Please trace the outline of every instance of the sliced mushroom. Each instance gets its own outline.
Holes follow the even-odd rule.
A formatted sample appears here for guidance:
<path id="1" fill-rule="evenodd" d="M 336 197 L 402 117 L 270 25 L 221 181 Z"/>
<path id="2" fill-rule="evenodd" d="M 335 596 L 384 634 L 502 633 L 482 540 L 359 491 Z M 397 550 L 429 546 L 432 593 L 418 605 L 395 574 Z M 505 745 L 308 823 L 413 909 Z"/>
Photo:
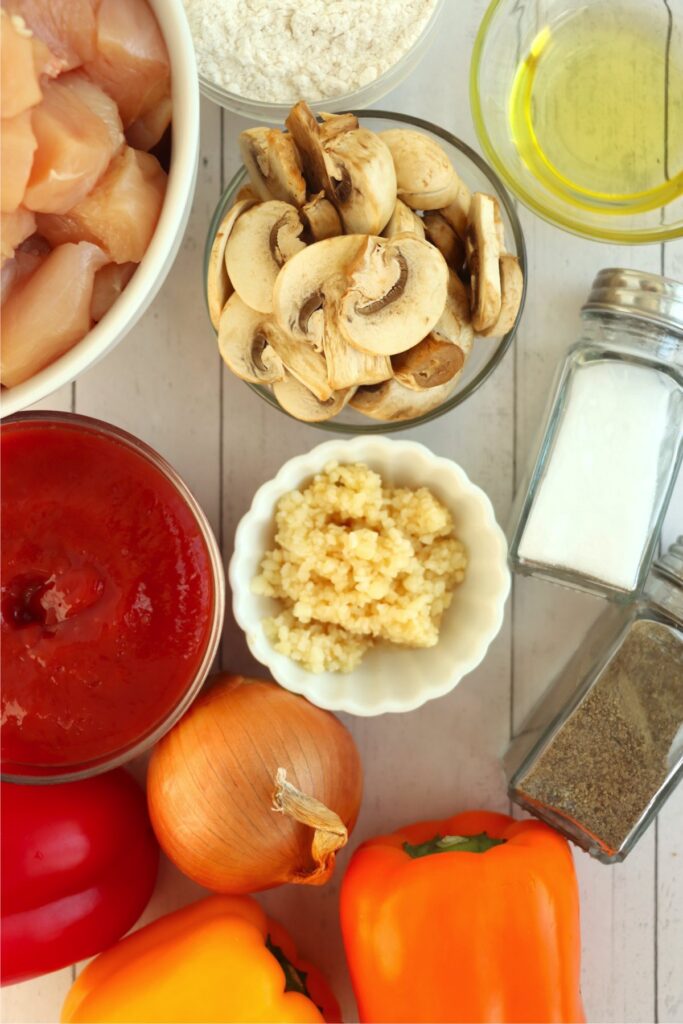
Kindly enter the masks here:
<path id="1" fill-rule="evenodd" d="M 323 347 L 325 294 L 366 242 L 365 236 L 347 235 L 327 239 L 308 246 L 289 261 L 282 269 L 277 277 L 273 294 L 274 319 L 281 328 L 293 337 L 311 344 L 321 352 Z"/>
<path id="2" fill-rule="evenodd" d="M 459 179 L 458 192 L 455 198 L 446 206 L 439 211 L 444 218 L 459 237 L 464 240 L 466 235 L 472 197 L 472 194 L 467 186 Z"/>
<path id="3" fill-rule="evenodd" d="M 325 357 L 304 341 L 293 338 L 273 323 L 267 333 L 269 343 L 288 371 L 295 378 L 322 403 L 330 399 L 334 390 L 328 380 L 327 367 Z"/>
<path id="4" fill-rule="evenodd" d="M 500 314 L 495 324 L 490 328 L 479 333 L 487 337 L 501 337 L 508 333 L 515 325 L 521 304 L 524 286 L 523 274 L 518 258 L 504 252 L 500 259 L 500 271 L 502 298 Z"/>
<path id="5" fill-rule="evenodd" d="M 265 127 L 256 127 L 242 132 L 239 141 L 241 153 L 253 187 L 261 200 L 266 201 L 274 199 L 290 203 L 298 207 L 306 202 L 306 185 L 302 172 L 301 159 L 292 137 L 279 130 Z"/>
<path id="6" fill-rule="evenodd" d="M 354 389 L 334 393 L 326 402 L 319 402 L 311 392 L 291 375 L 286 374 L 285 379 L 273 385 L 273 393 L 280 406 L 293 417 L 306 422 L 321 422 L 332 418 L 341 412 L 353 394 Z"/>
<path id="7" fill-rule="evenodd" d="M 249 308 L 235 292 L 228 300 L 220 318 L 218 340 L 220 354 L 231 371 L 243 380 L 253 383 L 264 384 L 272 384 L 285 378 L 285 369 L 282 362 L 270 345 L 264 327 L 264 318 L 262 314 Z"/>
<path id="8" fill-rule="evenodd" d="M 379 137 L 390 149 L 396 173 L 398 197 L 411 208 L 422 210 L 441 209 L 455 200 L 459 192 L 460 182 L 447 154 L 432 138 L 419 132 L 406 129 L 392 129 L 380 133 Z"/>
<path id="9" fill-rule="evenodd" d="M 382 233 L 383 237 L 390 238 L 400 234 L 411 233 L 423 239 L 425 238 L 425 226 L 421 218 L 401 200 L 397 200 L 394 211 L 390 219 Z"/>
<path id="10" fill-rule="evenodd" d="M 451 342 L 438 340 L 433 333 L 415 347 L 392 358 L 392 364 L 396 381 L 406 388 L 417 391 L 423 391 L 448 383 L 462 368 L 465 361 L 465 354 L 459 346 Z"/>
<path id="11" fill-rule="evenodd" d="M 323 143 L 330 141 L 337 136 L 356 129 L 359 127 L 358 117 L 351 113 L 334 114 L 322 112 L 320 115 L 322 123 L 319 124 L 319 135 Z"/>
<path id="12" fill-rule="evenodd" d="M 230 233 L 226 248 L 226 264 L 228 275 L 235 289 L 246 304 L 262 313 L 270 313 L 273 308 L 273 291 L 278 273 L 289 259 L 306 247 L 300 236 L 304 230 L 297 209 L 286 203 L 274 200 L 253 207 L 242 214 Z"/>
<path id="13" fill-rule="evenodd" d="M 314 242 L 343 234 L 343 227 L 338 212 L 332 203 L 325 196 L 325 192 L 321 191 L 309 199 L 302 207 L 300 212 L 308 230 L 309 235 Z"/>
<path id="14" fill-rule="evenodd" d="M 300 102 L 290 112 L 286 123 L 303 158 L 304 172 L 312 191 L 323 191 L 339 212 L 345 231 L 350 234 L 379 234 L 390 219 L 396 200 L 396 178 L 391 154 L 380 137 L 368 129 L 360 128 L 342 129 L 339 123 L 330 118 L 321 126 L 306 103 Z"/>
<path id="15" fill-rule="evenodd" d="M 207 296 L 211 321 L 215 329 L 218 330 L 221 313 L 228 299 L 234 290 L 229 278 L 225 260 L 226 245 L 231 232 L 239 216 L 255 204 L 255 199 L 244 198 L 235 203 L 225 216 L 218 229 L 212 247 L 209 259 L 207 281 Z"/>
<path id="16" fill-rule="evenodd" d="M 239 201 L 247 199 L 251 200 L 256 203 L 261 201 L 255 190 L 251 184 L 247 183 L 240 187 L 236 195 L 236 201 Z"/>
<path id="17" fill-rule="evenodd" d="M 486 194 L 476 193 L 472 198 L 466 241 L 467 262 L 470 275 L 470 306 L 472 314 L 472 323 L 476 333 L 481 333 L 495 327 L 501 312 L 502 297 L 501 290 L 500 258 L 501 254 L 499 238 L 495 217 L 495 200 Z"/>
<path id="18" fill-rule="evenodd" d="M 331 387 L 335 391 L 354 386 L 374 384 L 392 378 L 392 361 L 386 356 L 362 352 L 348 343 L 339 330 L 333 316 L 326 315 L 325 321 L 323 349 L 327 366 L 327 378 Z"/>
<path id="19" fill-rule="evenodd" d="M 427 211 L 424 216 L 423 221 L 427 239 L 438 248 L 451 268 L 458 270 L 462 268 L 465 262 L 465 247 L 461 239 L 452 228 L 445 218 L 437 211 Z"/>
<path id="20" fill-rule="evenodd" d="M 416 418 L 436 409 L 449 397 L 455 387 L 453 381 L 424 391 L 409 390 L 393 379 L 377 385 L 359 388 L 350 400 L 350 405 L 356 410 L 373 419 L 383 421 L 398 421 Z"/>
<path id="21" fill-rule="evenodd" d="M 463 352 L 466 359 L 471 351 L 474 333 L 472 326 L 468 295 L 466 287 L 455 272 L 450 269 L 449 273 L 447 299 L 441 317 L 431 332 L 431 336 L 438 340 L 454 343 L 458 345 Z"/>
<path id="22" fill-rule="evenodd" d="M 442 314 L 447 298 L 448 268 L 442 256 L 433 245 L 412 235 L 404 235 L 389 239 L 368 237 L 346 269 L 348 285 L 335 306 L 340 331 L 349 342 L 363 351 L 386 355 L 393 355 L 411 348 L 427 336 Z"/>

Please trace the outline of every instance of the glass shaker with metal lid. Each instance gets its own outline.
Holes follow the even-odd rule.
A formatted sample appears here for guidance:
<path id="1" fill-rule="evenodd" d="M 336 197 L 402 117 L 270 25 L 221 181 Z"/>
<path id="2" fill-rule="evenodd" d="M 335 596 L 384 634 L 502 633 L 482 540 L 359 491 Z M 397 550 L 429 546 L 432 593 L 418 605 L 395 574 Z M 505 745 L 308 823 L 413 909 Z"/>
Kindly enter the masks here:
<path id="1" fill-rule="evenodd" d="M 518 496 L 513 516 L 510 557 L 513 569 L 620 600 L 629 600 L 641 590 L 650 565 L 683 452 L 683 284 L 656 275 L 628 270 L 608 269 L 598 273 L 582 313 L 582 336 L 569 350 L 562 365 L 540 446 L 527 483 Z"/>
<path id="2" fill-rule="evenodd" d="M 623 860 L 683 776 L 683 537 L 654 565 L 645 585 L 643 599 L 628 606 L 610 605 L 526 723 L 505 757 L 511 799 L 549 824 L 606 864 Z"/>

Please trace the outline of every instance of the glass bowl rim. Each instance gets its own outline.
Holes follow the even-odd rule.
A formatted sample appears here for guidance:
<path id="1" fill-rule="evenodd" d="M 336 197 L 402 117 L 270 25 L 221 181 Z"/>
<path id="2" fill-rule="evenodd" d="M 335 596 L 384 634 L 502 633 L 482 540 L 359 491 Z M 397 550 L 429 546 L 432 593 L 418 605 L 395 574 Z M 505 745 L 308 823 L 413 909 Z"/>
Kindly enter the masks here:
<path id="1" fill-rule="evenodd" d="M 508 217 L 514 238 L 516 254 L 523 272 L 523 288 L 520 306 L 515 323 L 511 330 L 499 340 L 497 347 L 483 367 L 463 388 L 434 409 L 418 417 L 399 421 L 375 421 L 368 418 L 367 422 L 352 424 L 339 422 L 335 419 L 306 425 L 326 432 L 351 435 L 362 434 L 384 434 L 404 431 L 426 424 L 453 410 L 478 390 L 499 366 L 514 340 L 524 311 L 528 282 L 527 255 L 522 226 L 510 196 L 497 174 L 475 150 L 451 133 L 426 120 L 410 115 L 373 109 L 350 111 L 360 119 L 389 120 L 423 129 L 441 138 L 467 157 L 487 179 Z M 204 257 L 202 285 L 206 308 L 208 312 L 207 271 L 212 246 L 221 221 L 238 188 L 248 178 L 246 169 L 242 166 L 233 176 L 220 196 L 209 226 Z M 282 414 L 298 423 L 302 422 L 282 408 L 268 389 L 255 384 L 242 382 Z"/>
<path id="2" fill-rule="evenodd" d="M 683 237 L 683 219 L 674 225 L 648 229 L 615 230 L 580 225 L 568 215 L 552 211 L 552 207 L 535 199 L 518 178 L 510 172 L 506 163 L 500 157 L 486 126 L 486 119 L 483 112 L 482 94 L 480 83 L 485 45 L 494 22 L 501 8 L 511 0 L 491 0 L 479 26 L 472 52 L 469 83 L 470 104 L 476 133 L 486 155 L 501 178 L 520 202 L 546 222 L 579 237 L 595 241 L 626 245 L 657 244 Z"/>
<path id="3" fill-rule="evenodd" d="M 403 81 L 410 71 L 410 63 L 419 49 L 426 46 L 434 32 L 440 16 L 448 0 L 436 0 L 434 8 L 427 22 L 417 38 L 398 60 L 375 79 L 358 89 L 324 99 L 308 101 L 313 112 L 333 112 L 348 107 L 361 107 L 364 101 L 368 103 L 376 102 Z M 301 97 L 296 97 L 287 102 L 256 100 L 225 89 L 198 73 L 199 91 L 208 99 L 238 116 L 253 117 L 268 124 L 282 123 L 291 108 Z"/>
<path id="4" fill-rule="evenodd" d="M 226 603 L 226 582 L 221 552 L 205 512 L 183 479 L 164 457 L 148 444 L 129 432 L 109 422 L 74 412 L 42 410 L 26 410 L 5 418 L 0 425 L 0 434 L 17 423 L 65 424 L 80 431 L 84 430 L 121 443 L 152 465 L 173 487 L 191 511 L 207 550 L 210 564 L 214 598 L 210 630 L 205 650 L 194 676 L 176 703 L 161 721 L 157 721 L 148 731 L 128 745 L 101 757 L 87 762 L 53 766 L 10 763 L 0 765 L 0 777 L 3 782 L 31 785 L 47 785 L 71 782 L 95 776 L 126 764 L 145 752 L 160 740 L 183 715 L 199 694 L 209 673 L 221 639 Z M 31 774 L 23 769 L 35 770 L 36 774 Z"/>

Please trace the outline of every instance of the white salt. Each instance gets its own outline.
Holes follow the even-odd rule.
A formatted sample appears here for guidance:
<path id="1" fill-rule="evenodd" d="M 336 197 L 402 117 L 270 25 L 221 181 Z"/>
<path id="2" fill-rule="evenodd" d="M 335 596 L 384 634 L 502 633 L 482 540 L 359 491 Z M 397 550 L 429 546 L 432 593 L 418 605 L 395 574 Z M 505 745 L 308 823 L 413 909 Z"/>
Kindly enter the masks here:
<path id="1" fill-rule="evenodd" d="M 522 559 L 576 571 L 627 591 L 636 588 L 643 552 L 649 541 L 660 488 L 660 452 L 669 431 L 670 401 L 676 386 L 669 378 L 648 367 L 614 362 L 599 362 L 578 367 L 570 387 L 567 407 L 517 551 Z"/>

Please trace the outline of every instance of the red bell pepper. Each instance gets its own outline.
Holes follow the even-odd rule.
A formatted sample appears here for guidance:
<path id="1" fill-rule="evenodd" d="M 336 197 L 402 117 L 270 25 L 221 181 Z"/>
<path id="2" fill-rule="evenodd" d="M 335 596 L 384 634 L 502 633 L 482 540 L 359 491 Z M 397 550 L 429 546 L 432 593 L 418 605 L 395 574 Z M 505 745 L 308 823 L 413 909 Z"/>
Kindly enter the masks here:
<path id="1" fill-rule="evenodd" d="M 26 786 L 3 782 L 1 795 L 2 855 L 1 875 L 2 895 L 1 984 L 16 983 L 61 968 L 98 953 L 119 939 L 139 918 L 153 892 L 158 866 L 158 847 L 148 820 L 144 793 L 132 777 L 121 769 L 83 781 L 45 786 Z"/>

